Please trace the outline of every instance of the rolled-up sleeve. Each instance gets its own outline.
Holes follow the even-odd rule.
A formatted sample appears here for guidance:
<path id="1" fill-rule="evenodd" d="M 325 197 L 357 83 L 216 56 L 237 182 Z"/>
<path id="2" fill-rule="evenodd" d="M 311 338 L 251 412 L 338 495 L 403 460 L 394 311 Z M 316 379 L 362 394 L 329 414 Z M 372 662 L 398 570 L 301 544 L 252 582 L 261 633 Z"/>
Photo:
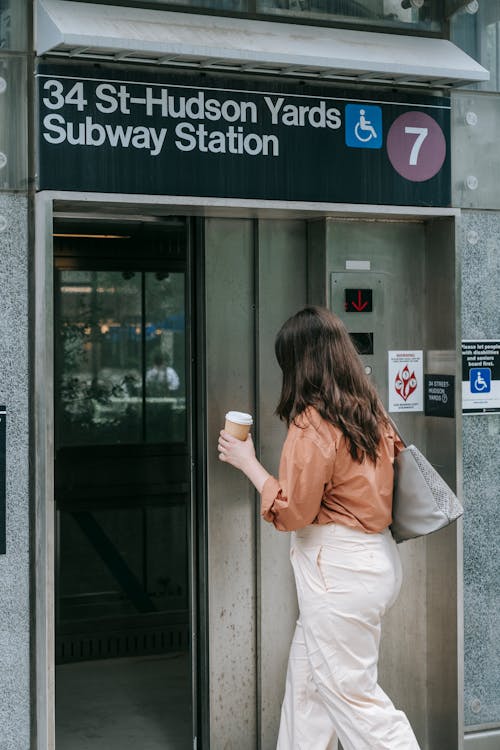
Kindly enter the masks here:
<path id="1" fill-rule="evenodd" d="M 269 477 L 263 487 L 261 495 L 261 515 L 267 521 L 273 523 L 278 530 L 291 531 L 311 524 L 318 515 L 323 497 L 325 488 L 332 476 L 335 451 L 335 445 L 331 440 L 327 442 L 311 426 L 306 429 L 291 425 L 283 449 L 280 462 L 279 479 Z"/>

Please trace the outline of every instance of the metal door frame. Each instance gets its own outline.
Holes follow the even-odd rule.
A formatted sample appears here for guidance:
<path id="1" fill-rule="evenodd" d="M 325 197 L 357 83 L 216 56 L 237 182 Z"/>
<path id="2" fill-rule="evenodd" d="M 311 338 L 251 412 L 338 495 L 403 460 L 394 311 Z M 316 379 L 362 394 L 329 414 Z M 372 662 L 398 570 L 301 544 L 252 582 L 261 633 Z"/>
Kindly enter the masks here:
<path id="1" fill-rule="evenodd" d="M 405 206 L 391 206 L 226 199 L 195 197 L 44 191 L 35 196 L 34 299 L 34 321 L 32 339 L 34 383 L 32 397 L 33 554 L 32 561 L 34 575 L 32 655 L 33 737 L 35 750 L 55 750 L 55 709 L 54 526 L 54 431 L 53 256 L 53 220 L 59 216 L 72 217 L 76 215 L 122 216 L 192 215 L 201 219 L 194 222 L 191 242 L 199 248 L 203 245 L 202 216 L 315 219 L 324 217 L 362 219 L 417 220 L 445 218 L 458 222 L 461 209 Z M 206 693 L 209 679 L 206 634 L 208 622 L 206 601 L 202 595 L 192 606 L 192 652 L 199 662 L 198 685 L 193 678 L 194 698 Z M 203 264 L 198 262 L 192 267 L 193 252 L 189 252 L 187 273 L 192 275 L 196 299 L 188 301 L 197 318 L 191 339 L 203 363 L 205 348 L 203 325 Z M 191 446 L 202 461 L 192 472 L 192 486 L 205 497 L 206 473 L 205 467 L 206 437 L 202 429 L 196 435 L 190 434 Z M 198 700 L 193 707 L 193 721 L 200 733 L 194 750 L 207 750 L 209 717 L 207 700 Z M 203 389 L 204 364 L 194 393 L 193 413 L 201 412 L 204 421 L 206 414 Z M 198 587 L 201 594 L 207 590 L 207 562 L 202 556 L 192 561 L 201 577 Z M 463 737 L 463 711 L 459 712 L 459 734 Z M 461 445 L 457 442 L 457 461 L 461 472 Z M 202 551 L 201 540 L 192 538 L 193 548 Z M 459 662 L 459 677 L 463 684 L 463 657 Z M 457 330 L 460 330 L 460 312 L 457 306 Z M 201 527 L 205 528 L 205 518 L 199 518 Z M 458 424 L 457 440 L 461 440 Z M 459 608 L 459 621 L 463 614 Z"/>

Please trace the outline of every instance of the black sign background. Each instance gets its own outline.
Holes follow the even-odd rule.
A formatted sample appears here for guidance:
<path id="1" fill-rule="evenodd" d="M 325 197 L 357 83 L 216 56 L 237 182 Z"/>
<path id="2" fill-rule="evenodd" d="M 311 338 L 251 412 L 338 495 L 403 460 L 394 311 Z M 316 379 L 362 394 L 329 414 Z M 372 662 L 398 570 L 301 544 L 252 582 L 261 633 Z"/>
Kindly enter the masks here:
<path id="1" fill-rule="evenodd" d="M 426 416 L 446 417 L 451 418 L 455 416 L 455 375 L 433 374 L 425 374 L 425 391 L 424 395 L 425 399 L 424 412 Z"/>
<path id="2" fill-rule="evenodd" d="M 421 111 L 431 115 L 441 128 L 449 145 L 449 99 L 382 90 L 340 89 L 311 82 L 301 83 L 272 79 L 228 78 L 224 75 L 183 73 L 155 73 L 98 65 L 42 65 L 38 68 L 40 133 L 38 187 L 42 189 L 180 195 L 327 202 L 447 206 L 450 202 L 450 168 L 449 147 L 443 166 L 435 176 L 423 182 L 413 182 L 402 177 L 392 166 L 385 148 L 354 148 L 346 146 L 345 109 L 349 103 L 381 107 L 384 144 L 390 126 L 399 115 L 413 111 Z M 144 101 L 145 88 L 154 87 L 153 96 L 160 99 L 162 87 L 176 97 L 194 97 L 202 89 L 206 98 L 254 103 L 258 112 L 257 122 L 178 118 L 163 116 L 160 105 L 153 105 L 148 115 Z M 246 134 L 275 136 L 279 144 L 279 155 L 257 155 L 201 152 L 198 147 L 190 151 L 183 151 L 176 147 L 176 127 L 183 122 L 203 126 L 209 131 L 227 131 L 230 125 Z M 89 122 L 113 128 L 117 126 L 162 129 L 167 130 L 161 150 L 153 156 L 150 149 L 119 145 L 112 147 L 107 139 L 100 145 L 70 144 L 64 134 L 70 122 L 73 137 L 78 138 L 79 126 Z M 327 126 L 314 127 L 308 122 L 301 126 L 274 125 L 264 96 L 285 98 L 284 105 L 315 106 L 338 109 L 341 123 L 337 130 Z M 128 97 L 124 111 L 104 112 L 98 110 L 97 87 L 105 83 L 124 88 Z M 47 135 L 61 143 L 48 142 Z M 79 91 L 71 90 L 80 81 Z M 47 88 L 49 80 L 58 82 Z"/>

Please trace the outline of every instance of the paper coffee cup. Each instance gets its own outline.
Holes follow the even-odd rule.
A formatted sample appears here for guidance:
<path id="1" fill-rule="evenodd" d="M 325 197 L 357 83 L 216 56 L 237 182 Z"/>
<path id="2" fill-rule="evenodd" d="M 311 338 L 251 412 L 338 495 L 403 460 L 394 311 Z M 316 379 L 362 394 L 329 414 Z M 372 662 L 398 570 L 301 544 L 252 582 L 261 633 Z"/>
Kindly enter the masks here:
<path id="1" fill-rule="evenodd" d="M 251 415 L 246 413 L 235 411 L 229 411 L 225 416 L 225 431 L 229 433 L 236 438 L 240 440 L 245 441 L 248 435 L 250 428 L 253 423 L 253 419 Z"/>

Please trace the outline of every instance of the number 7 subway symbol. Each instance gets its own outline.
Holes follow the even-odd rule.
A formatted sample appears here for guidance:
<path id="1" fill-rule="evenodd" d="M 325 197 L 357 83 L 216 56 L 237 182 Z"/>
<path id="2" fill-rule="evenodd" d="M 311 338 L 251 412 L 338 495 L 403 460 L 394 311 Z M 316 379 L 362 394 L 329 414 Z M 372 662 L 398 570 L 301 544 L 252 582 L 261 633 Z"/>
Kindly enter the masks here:
<path id="1" fill-rule="evenodd" d="M 425 127 L 419 127 L 405 126 L 405 134 L 412 134 L 417 135 L 410 154 L 409 161 L 409 165 L 416 165 L 418 161 L 420 150 L 424 141 L 428 135 L 429 130 Z"/>
<path id="2" fill-rule="evenodd" d="M 430 179 L 439 173 L 445 161 L 447 150 L 447 145 L 444 133 L 436 118 L 417 110 L 407 112 L 397 117 L 389 128 L 386 144 L 387 154 L 393 167 L 402 177 L 411 182 L 422 182 Z"/>

